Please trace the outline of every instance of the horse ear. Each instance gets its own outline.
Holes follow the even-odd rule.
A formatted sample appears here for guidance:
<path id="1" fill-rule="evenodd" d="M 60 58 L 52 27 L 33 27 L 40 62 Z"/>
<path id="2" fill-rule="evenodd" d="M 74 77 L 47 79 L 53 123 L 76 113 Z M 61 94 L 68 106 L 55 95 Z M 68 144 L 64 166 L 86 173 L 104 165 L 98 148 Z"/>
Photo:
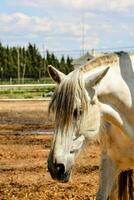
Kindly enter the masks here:
<path id="1" fill-rule="evenodd" d="M 55 82 L 59 84 L 65 77 L 66 75 L 61 72 L 55 68 L 51 65 L 49 65 L 48 68 L 48 72 L 51 77 Z"/>
<path id="2" fill-rule="evenodd" d="M 109 67 L 107 67 L 105 68 L 97 70 L 99 69 L 92 70 L 94 71 L 88 73 L 87 77 L 85 79 L 85 85 L 88 87 L 92 87 L 96 85 L 101 81 L 108 71 L 109 69 Z"/>

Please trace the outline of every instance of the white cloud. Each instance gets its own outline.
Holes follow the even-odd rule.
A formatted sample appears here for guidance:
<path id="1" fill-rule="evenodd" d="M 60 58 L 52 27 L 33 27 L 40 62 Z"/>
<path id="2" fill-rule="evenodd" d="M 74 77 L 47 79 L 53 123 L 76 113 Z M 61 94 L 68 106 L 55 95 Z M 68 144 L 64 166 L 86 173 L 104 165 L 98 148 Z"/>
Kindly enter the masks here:
<path id="1" fill-rule="evenodd" d="M 124 33 L 125 35 L 125 33 L 130 36 L 133 37 L 134 37 L 134 29 L 133 22 L 130 22 L 126 23 L 122 22 L 120 26 L 122 31 L 122 33 Z"/>
<path id="2" fill-rule="evenodd" d="M 108 10 L 106 9 L 115 11 L 118 10 L 125 10 L 132 6 L 134 6 L 134 1 L 132 0 L 126 0 L 128 1 L 120 0 L 111 0 L 113 1 L 105 0 L 58 0 L 59 2 L 59 3 L 74 7 L 74 8 L 85 9 L 96 9 L 100 10 L 99 9 L 107 11 Z M 54 2 L 52 3 L 56 3 L 58 1 L 56 0 L 50 0 Z"/>
<path id="3" fill-rule="evenodd" d="M 98 37 L 100 36 L 94 35 L 92 35 L 92 36 L 85 39 L 84 44 L 84 48 L 81 44 L 81 48 L 88 49 L 88 50 L 97 48 L 99 45 L 101 41 L 102 40 Z"/>
<path id="4" fill-rule="evenodd" d="M 29 1 L 25 0 L 21 1 L 15 0 L 11 2 L 10 0 L 7 0 L 8 4 L 13 5 L 21 5 L 29 7 L 29 6 L 34 7 L 43 7 L 51 5 L 61 5 L 66 6 L 70 8 L 70 7 L 80 9 L 93 9 L 102 10 L 109 11 L 107 10 L 118 11 L 123 11 L 128 9 L 134 6 L 134 1 L 132 0 L 126 0 L 128 1 L 122 0 L 111 0 L 113 1 L 105 0 L 48 0 L 50 1 L 44 0 L 35 0 Z"/>
<path id="5" fill-rule="evenodd" d="M 1 34 L 2 32 L 5 33 L 15 34 L 17 33 L 22 35 L 23 34 L 31 34 L 29 33 L 36 34 L 42 32 L 47 32 L 51 30 L 51 24 L 47 19 L 35 16 L 30 16 L 22 13 L 18 13 L 8 14 L 0 13 L 0 20 Z"/>
<path id="6" fill-rule="evenodd" d="M 82 29 L 83 29 L 82 25 L 83 27 L 82 23 L 78 22 L 80 23 L 76 22 L 77 20 L 76 21 L 68 22 L 61 22 L 57 23 L 57 26 L 60 32 L 60 33 L 67 34 L 65 33 L 72 35 L 74 37 L 81 37 L 82 35 Z M 85 32 L 90 30 L 90 28 L 91 28 L 89 24 L 85 23 L 84 26 L 84 30 Z"/>
<path id="7" fill-rule="evenodd" d="M 33 42 L 37 44 L 42 45 L 44 42 L 47 49 L 80 49 L 82 41 L 83 30 L 84 28 L 84 35 L 85 39 L 84 47 L 85 49 L 100 48 L 105 46 L 109 47 L 112 46 L 116 46 L 118 40 L 124 46 L 125 38 L 127 44 L 130 38 L 134 37 L 133 19 L 132 12 L 134 5 L 134 0 L 111 0 L 113 1 L 105 0 L 28 0 L 19 1 L 17 0 L 12 1 L 10 0 L 5 0 L 8 4 L 8 13 L 11 13 L 11 7 L 14 6 L 13 10 L 23 10 L 26 14 L 19 12 L 8 14 L 0 13 L 0 22 L 1 34 L 5 41 L 7 38 L 9 43 L 16 40 L 19 43 Z M 114 11 L 121 11 L 123 12 L 114 13 Z M 83 21 L 81 20 L 83 15 Z"/>

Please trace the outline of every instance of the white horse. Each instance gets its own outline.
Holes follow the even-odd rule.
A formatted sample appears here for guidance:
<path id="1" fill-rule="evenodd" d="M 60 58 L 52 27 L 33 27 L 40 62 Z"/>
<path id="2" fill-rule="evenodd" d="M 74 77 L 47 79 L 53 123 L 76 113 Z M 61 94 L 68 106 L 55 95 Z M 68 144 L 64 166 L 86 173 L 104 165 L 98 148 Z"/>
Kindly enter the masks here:
<path id="1" fill-rule="evenodd" d="M 99 186 L 96 198 L 98 200 L 106 200 L 109 198 L 113 200 L 119 199 L 120 200 L 134 200 L 132 181 L 132 177 L 134 166 L 134 55 L 130 53 L 121 52 L 117 53 L 107 54 L 93 59 L 79 69 L 76 70 L 67 75 L 65 75 L 53 67 L 49 65 L 49 73 L 53 79 L 57 83 L 57 87 L 51 102 L 49 109 L 53 111 L 55 115 L 55 133 L 51 149 L 48 160 L 48 168 L 53 178 L 65 182 L 69 180 L 71 172 L 76 156 L 85 142 L 92 138 L 100 136 L 101 154 L 100 173 Z M 119 185 L 116 184 L 119 180 Z"/>

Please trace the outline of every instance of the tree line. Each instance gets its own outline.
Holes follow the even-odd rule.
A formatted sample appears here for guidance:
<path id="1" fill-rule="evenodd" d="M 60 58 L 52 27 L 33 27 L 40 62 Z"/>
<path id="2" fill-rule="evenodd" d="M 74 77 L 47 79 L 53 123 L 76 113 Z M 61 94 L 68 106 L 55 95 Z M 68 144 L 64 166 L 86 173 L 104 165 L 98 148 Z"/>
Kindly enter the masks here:
<path id="1" fill-rule="evenodd" d="M 54 54 L 47 51 L 44 57 L 39 51 L 35 44 L 31 44 L 31 43 L 26 47 L 15 47 L 3 46 L 1 42 L 0 44 L 0 79 L 2 80 L 6 80 L 12 78 L 16 78 L 19 80 L 24 80 L 24 78 L 30 78 L 39 80 L 40 79 L 48 76 L 47 70 L 47 66 L 50 64 L 54 66 L 58 69 L 66 74 L 73 70 L 72 62 L 72 58 L 68 56 L 66 59 L 63 55 L 59 60 Z"/>

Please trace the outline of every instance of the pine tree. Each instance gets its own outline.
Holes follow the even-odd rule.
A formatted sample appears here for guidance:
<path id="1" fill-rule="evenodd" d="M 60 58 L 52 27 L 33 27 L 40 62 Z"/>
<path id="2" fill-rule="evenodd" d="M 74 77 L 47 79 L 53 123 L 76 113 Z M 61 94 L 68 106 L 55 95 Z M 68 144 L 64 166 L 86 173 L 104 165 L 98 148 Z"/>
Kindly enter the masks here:
<path id="1" fill-rule="evenodd" d="M 66 64 L 67 66 L 66 71 L 67 69 L 66 74 L 67 74 L 74 70 L 72 63 L 73 60 L 69 58 L 69 55 L 67 58 Z"/>
<path id="2" fill-rule="evenodd" d="M 0 44 L 0 77 L 2 81 L 4 78 L 5 66 L 4 68 L 5 64 L 5 59 L 6 55 L 5 57 L 5 51 L 4 46 L 3 48 L 1 41 Z"/>
<path id="3" fill-rule="evenodd" d="M 14 78 L 18 78 L 19 75 L 23 83 L 26 76 L 27 78 L 40 79 L 44 77 L 48 76 L 47 69 L 46 71 L 48 65 L 52 65 L 61 71 L 66 74 L 73 70 L 73 67 L 71 63 L 73 61 L 68 56 L 66 60 L 63 55 L 60 60 L 53 54 L 55 53 L 51 53 L 47 50 L 45 59 L 42 55 L 41 55 L 37 48 L 35 44 L 34 45 L 30 43 L 29 44 L 27 48 L 21 47 L 4 47 L 1 42 L 0 45 L 0 79 L 4 80 L 5 79 Z"/>
<path id="4" fill-rule="evenodd" d="M 61 71 L 66 74 L 66 66 L 64 56 L 62 55 L 60 62 L 60 71 Z"/>

